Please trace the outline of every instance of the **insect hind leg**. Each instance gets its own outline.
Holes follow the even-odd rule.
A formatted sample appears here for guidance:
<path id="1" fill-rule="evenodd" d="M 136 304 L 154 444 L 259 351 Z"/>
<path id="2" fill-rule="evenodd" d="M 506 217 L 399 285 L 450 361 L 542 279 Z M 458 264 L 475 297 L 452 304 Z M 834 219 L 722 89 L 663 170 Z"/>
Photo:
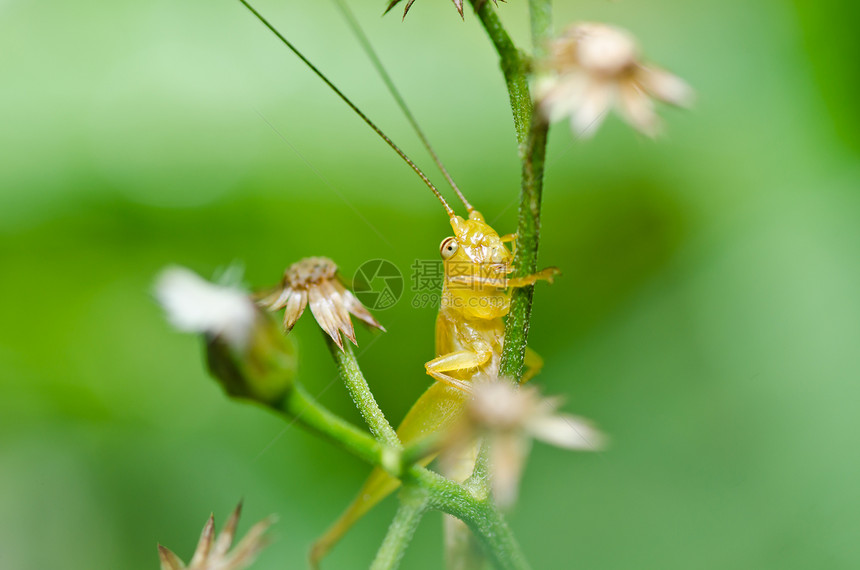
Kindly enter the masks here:
<path id="1" fill-rule="evenodd" d="M 457 379 L 447 373 L 475 369 L 489 361 L 492 355 L 492 351 L 475 351 L 463 350 L 441 355 L 425 364 L 426 372 L 435 379 L 467 392 L 471 392 L 471 387 L 469 382 Z"/>
<path id="2" fill-rule="evenodd" d="M 532 379 L 536 375 L 540 372 L 544 365 L 544 362 L 542 358 L 539 354 L 529 347 L 526 346 L 523 363 L 525 368 L 520 383 L 525 383 Z"/>

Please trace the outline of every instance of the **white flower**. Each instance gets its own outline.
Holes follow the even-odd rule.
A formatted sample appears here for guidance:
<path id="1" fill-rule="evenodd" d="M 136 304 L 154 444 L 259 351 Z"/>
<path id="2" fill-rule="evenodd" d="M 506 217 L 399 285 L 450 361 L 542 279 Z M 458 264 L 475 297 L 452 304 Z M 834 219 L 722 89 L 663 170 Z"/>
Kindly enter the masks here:
<path id="1" fill-rule="evenodd" d="M 453 438 L 453 451 L 457 454 L 467 449 L 475 439 L 482 436 L 487 438 L 490 453 L 489 462 L 493 493 L 499 505 L 508 506 L 515 502 L 522 470 L 533 439 L 571 450 L 597 451 L 604 447 L 606 439 L 589 421 L 579 417 L 557 413 L 561 401 L 557 398 L 542 398 L 535 387 L 519 387 L 506 379 L 477 382 L 474 387 L 473 397 L 467 405 L 466 412 Z"/>
<path id="2" fill-rule="evenodd" d="M 549 56 L 542 66 L 551 72 L 551 76 L 540 80 L 536 88 L 538 109 L 548 121 L 555 121 L 569 116 L 572 129 L 577 136 L 588 137 L 596 131 L 609 111 L 615 106 L 627 122 L 648 136 L 655 137 L 661 126 L 655 111 L 652 98 L 678 106 L 688 107 L 692 103 L 693 91 L 684 81 L 664 70 L 641 63 L 638 45 L 634 37 L 626 30 L 598 23 L 579 23 L 573 25 L 560 37 L 551 42 Z"/>
<path id="3" fill-rule="evenodd" d="M 280 401 L 290 390 L 297 366 L 294 345 L 274 319 L 256 305 L 251 295 L 237 287 L 212 284 L 185 268 L 173 267 L 164 270 L 157 279 L 155 290 L 156 297 L 164 308 L 171 323 L 182 331 L 201 334 L 205 337 L 206 362 L 210 372 L 221 384 L 229 395 L 271 405 Z"/>
<path id="4" fill-rule="evenodd" d="M 162 271 L 156 282 L 155 293 L 159 303 L 163 306 L 172 325 L 181 331 L 199 333 L 221 338 L 238 352 L 242 352 L 247 346 L 257 314 L 257 310 L 250 296 L 239 288 L 213 284 L 187 269 L 180 267 L 170 267 Z"/>
<path id="5" fill-rule="evenodd" d="M 162 545 L 158 546 L 161 570 L 244 570 L 250 566 L 267 543 L 265 532 L 274 521 L 273 516 L 256 523 L 231 553 L 230 548 L 233 542 L 242 506 L 241 502 L 232 513 L 221 533 L 215 539 L 214 517 L 210 516 L 203 530 L 190 564 L 186 566 L 172 551 Z"/>

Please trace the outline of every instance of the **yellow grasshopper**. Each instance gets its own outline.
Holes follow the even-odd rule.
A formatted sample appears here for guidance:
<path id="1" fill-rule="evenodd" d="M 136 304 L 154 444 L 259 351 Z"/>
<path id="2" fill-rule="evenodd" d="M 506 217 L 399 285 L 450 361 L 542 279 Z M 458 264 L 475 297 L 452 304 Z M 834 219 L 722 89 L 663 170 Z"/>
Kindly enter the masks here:
<path id="1" fill-rule="evenodd" d="M 498 377 L 504 336 L 504 323 L 502 319 L 510 310 L 511 288 L 529 286 L 542 279 L 551 281 L 558 269 L 549 268 L 525 277 L 507 278 L 513 270 L 513 254 L 504 244 L 515 240 L 515 234 L 501 236 L 485 222 L 483 216 L 466 202 L 469 213 L 467 220 L 456 215 L 443 198 L 439 196 L 448 213 L 454 234 L 441 242 L 440 253 L 444 261 L 444 279 L 439 313 L 436 321 L 435 350 L 436 357 L 425 364 L 426 372 L 437 381 L 417 400 L 397 429 L 397 434 L 405 446 L 446 429 L 457 419 L 469 396 L 471 382 L 478 377 Z M 314 567 L 357 520 L 399 486 L 399 482 L 380 468 L 375 468 L 352 504 L 314 545 L 311 552 L 311 563 Z M 527 381 L 539 371 L 543 364 L 541 358 L 528 348 L 525 357 L 526 370 L 521 381 Z M 432 459 L 431 455 L 421 463 L 428 464 Z"/>
<path id="2" fill-rule="evenodd" d="M 239 0 L 319 77 L 410 166 L 441 202 L 448 216 L 454 235 L 441 241 L 440 252 L 444 266 L 444 279 L 435 337 L 435 358 L 425 364 L 426 373 L 436 380 L 415 403 L 397 429 L 398 438 L 405 446 L 445 430 L 457 419 L 469 397 L 472 382 L 479 377 L 498 377 L 504 337 L 504 318 L 510 311 L 511 289 L 532 285 L 539 280 L 551 281 L 558 270 L 550 267 L 532 275 L 510 278 L 515 269 L 513 264 L 514 254 L 504 244 L 515 243 L 516 234 L 499 235 L 471 205 L 449 175 L 405 104 L 352 16 L 341 1 L 337 2 L 400 107 L 444 175 L 467 209 L 468 218 L 458 216 L 420 168 L 288 40 L 244 0 Z M 399 481 L 379 468 L 375 468 L 354 501 L 312 548 L 311 563 L 314 568 L 330 549 L 358 519 L 398 487 Z M 521 381 L 526 381 L 540 370 L 543 362 L 536 353 L 527 348 L 524 362 L 526 370 Z M 421 460 L 425 465 L 434 459 L 432 455 Z"/>

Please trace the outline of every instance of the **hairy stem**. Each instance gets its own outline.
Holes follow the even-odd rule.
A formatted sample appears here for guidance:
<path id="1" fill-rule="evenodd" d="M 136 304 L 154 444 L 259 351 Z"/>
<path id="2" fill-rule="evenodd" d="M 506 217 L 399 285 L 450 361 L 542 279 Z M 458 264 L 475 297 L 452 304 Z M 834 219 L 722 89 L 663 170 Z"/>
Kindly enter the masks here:
<path id="1" fill-rule="evenodd" d="M 537 257 L 539 244 L 542 186 L 548 125 L 544 120 L 535 114 L 529 133 L 527 143 L 527 154 L 522 166 L 522 183 L 519 209 L 517 251 L 514 261 L 516 269 L 514 276 L 524 276 L 535 272 L 537 268 Z M 505 338 L 500 369 L 501 374 L 518 380 L 522 377 L 523 364 L 529 329 L 534 288 L 534 285 L 513 290 L 511 308 L 506 321 Z"/>
<path id="2" fill-rule="evenodd" d="M 378 405 L 361 371 L 351 346 L 347 343 L 342 351 L 327 335 L 325 335 L 330 351 L 337 364 L 339 373 L 347 388 L 354 402 L 374 437 L 392 447 L 400 447 L 400 441 L 395 431 L 385 417 Z"/>
<path id="3" fill-rule="evenodd" d="M 421 519 L 427 510 L 429 502 L 428 492 L 423 488 L 409 485 L 404 487 L 400 493 L 400 506 L 389 528 L 385 538 L 371 566 L 371 570 L 392 570 L 398 567 L 406 548 L 410 542 Z"/>
<path id="4" fill-rule="evenodd" d="M 375 465 L 382 465 L 385 447 L 364 431 L 358 428 L 329 411 L 313 399 L 300 384 L 295 384 L 291 390 L 275 409 L 289 417 L 292 421 L 332 442 L 361 459 Z"/>
<path id="5" fill-rule="evenodd" d="M 296 383 L 282 401 L 273 408 L 295 422 L 370 464 L 381 467 L 402 481 L 405 487 L 419 488 L 426 498 L 424 509 L 431 508 L 454 516 L 466 523 L 482 544 L 489 559 L 501 570 L 528 570 L 528 565 L 511 531 L 489 497 L 474 494 L 466 487 L 418 465 L 405 463 L 392 458 L 402 458 L 401 451 L 385 445 L 368 434 L 337 416 L 315 401 L 300 384 Z M 395 564 L 411 535 L 409 524 L 417 524 L 417 520 L 410 522 L 412 516 L 418 516 L 406 509 L 400 516 L 404 519 L 383 546 L 385 552 L 376 558 L 381 562 Z M 394 565 L 377 568 L 396 568 Z"/>
<path id="6" fill-rule="evenodd" d="M 480 500 L 468 491 L 465 487 L 428 470 L 412 467 L 404 481 L 411 480 L 430 491 L 430 507 L 454 516 L 466 523 L 481 543 L 488 557 L 496 567 L 502 570 L 527 570 L 529 566 L 512 532 L 499 511 L 489 499 Z"/>
<path id="7" fill-rule="evenodd" d="M 283 401 L 274 408 L 298 424 L 330 441 L 368 463 L 384 468 L 394 476 L 400 478 L 405 486 L 420 487 L 427 497 L 427 507 L 450 514 L 464 521 L 480 540 L 490 558 L 497 567 L 506 570 L 526 570 L 528 565 L 513 535 L 501 515 L 489 499 L 477 497 L 463 486 L 427 469 L 414 464 L 394 466 L 390 460 L 392 450 L 363 431 L 330 412 L 313 399 L 300 384 L 295 384 Z M 393 537 L 388 548 L 396 551 L 398 544 Z M 401 534 L 399 540 L 405 540 L 407 534 Z M 399 454 L 399 450 L 394 450 L 394 454 Z"/>
<path id="8" fill-rule="evenodd" d="M 500 65 L 507 84 L 522 164 L 521 192 L 519 208 L 517 252 L 514 262 L 516 269 L 514 276 L 524 276 L 536 271 L 540 228 L 540 213 L 546 142 L 548 124 L 535 114 L 528 84 L 528 59 L 514 45 L 502 25 L 495 11 L 488 2 L 472 1 L 478 15 L 500 58 Z M 514 290 L 510 312 L 506 321 L 506 333 L 500 373 L 517 379 L 521 378 L 530 320 L 534 286 Z M 533 44 L 536 56 L 541 56 L 546 42 L 551 32 L 551 4 L 549 0 L 529 0 Z"/>

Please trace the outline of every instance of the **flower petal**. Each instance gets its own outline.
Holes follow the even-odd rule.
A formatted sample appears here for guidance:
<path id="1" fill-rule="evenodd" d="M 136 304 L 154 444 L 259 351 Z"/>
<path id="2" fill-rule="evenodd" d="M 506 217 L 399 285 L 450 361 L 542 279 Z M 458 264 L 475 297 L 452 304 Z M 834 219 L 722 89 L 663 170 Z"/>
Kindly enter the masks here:
<path id="1" fill-rule="evenodd" d="M 231 514 L 224 526 L 215 543 L 212 556 L 214 560 L 219 560 L 224 557 L 229 550 L 233 542 L 242 508 L 242 502 L 240 501 Z"/>
<path id="2" fill-rule="evenodd" d="M 246 347 L 253 326 L 257 317 L 257 309 L 248 294 L 237 288 L 218 285 L 208 282 L 190 270 L 180 267 L 171 267 L 164 270 L 157 279 L 155 293 L 159 303 L 163 306 L 172 325 L 185 332 L 204 333 L 213 336 L 221 336 L 235 350 L 241 351 Z"/>
<path id="3" fill-rule="evenodd" d="M 308 299 L 308 295 L 306 291 L 301 291 L 297 290 L 292 292 L 286 304 L 284 315 L 284 325 L 286 330 L 290 331 L 304 311 L 307 305 Z"/>
<path id="4" fill-rule="evenodd" d="M 285 285 L 276 289 L 270 294 L 257 301 L 259 305 L 274 311 L 278 310 L 284 307 L 288 301 L 291 294 L 292 294 L 292 289 L 287 285 Z"/>
<path id="5" fill-rule="evenodd" d="M 186 567 L 179 557 L 167 548 L 159 544 L 158 547 L 159 557 L 161 566 L 161 570 L 184 570 Z"/>
<path id="6" fill-rule="evenodd" d="M 660 130 L 660 122 L 655 112 L 653 102 L 650 98 L 639 86 L 632 82 L 626 82 L 621 86 L 619 100 L 619 108 L 626 121 L 644 134 L 652 138 L 656 137 Z"/>
<path id="7" fill-rule="evenodd" d="M 644 90 L 657 99 L 666 103 L 687 108 L 692 106 L 695 96 L 693 89 L 684 81 L 678 77 L 660 68 L 644 66 L 640 66 L 636 72 L 636 80 Z"/>
<path id="8" fill-rule="evenodd" d="M 383 15 L 386 14 L 398 4 L 401 0 L 391 0 L 389 4 L 383 13 Z"/>
<path id="9" fill-rule="evenodd" d="M 571 73 L 562 77 L 554 78 L 544 78 L 539 81 L 536 87 L 537 98 L 540 110 L 545 118 L 550 122 L 554 122 L 570 115 L 581 106 L 589 83 L 587 77 L 581 73 Z"/>
<path id="10" fill-rule="evenodd" d="M 530 448 L 530 440 L 517 433 L 504 433 L 491 438 L 490 446 L 491 485 L 496 502 L 503 507 L 509 507 L 515 503 L 518 495 L 519 484 L 524 464 Z"/>
<path id="11" fill-rule="evenodd" d="M 463 5 L 463 0 L 452 0 L 461 18 L 464 18 Z"/>
<path id="12" fill-rule="evenodd" d="M 583 418 L 564 414 L 545 415 L 534 418 L 529 422 L 528 430 L 534 437 L 552 445 L 567 449 L 596 451 L 602 449 L 606 442 L 606 437 L 589 422 Z"/>
<path id="13" fill-rule="evenodd" d="M 193 567 L 201 564 L 208 559 L 212 545 L 214 534 L 214 514 L 210 514 L 210 516 L 206 523 L 202 532 L 190 564 Z"/>
<path id="14" fill-rule="evenodd" d="M 265 533 L 268 529 L 276 520 L 276 516 L 271 516 L 254 525 L 243 538 L 227 559 L 224 562 L 224 568 L 232 570 L 241 570 L 247 568 L 254 562 L 260 551 L 268 545 L 268 540 Z"/>
<path id="15" fill-rule="evenodd" d="M 308 300 L 311 311 L 321 328 L 328 334 L 341 350 L 343 350 L 343 342 L 340 336 L 339 328 L 337 320 L 334 315 L 331 301 L 324 296 L 318 287 L 312 287 L 308 293 Z"/>
<path id="16" fill-rule="evenodd" d="M 578 137 L 589 138 L 597 131 L 611 108 L 616 90 L 615 85 L 609 82 L 599 81 L 592 81 L 588 87 L 582 98 L 581 103 L 571 116 L 571 128 Z"/>
<path id="17" fill-rule="evenodd" d="M 332 311 L 337 323 L 338 327 L 350 341 L 357 345 L 354 328 L 349 315 L 345 302 L 331 280 L 325 280 L 318 285 L 322 293 L 330 302 L 332 306 Z"/>
<path id="18" fill-rule="evenodd" d="M 378 328 L 383 331 L 387 331 L 373 316 L 355 296 L 352 292 L 346 289 L 343 289 L 342 296 L 345 305 L 350 313 L 369 325 Z"/>

